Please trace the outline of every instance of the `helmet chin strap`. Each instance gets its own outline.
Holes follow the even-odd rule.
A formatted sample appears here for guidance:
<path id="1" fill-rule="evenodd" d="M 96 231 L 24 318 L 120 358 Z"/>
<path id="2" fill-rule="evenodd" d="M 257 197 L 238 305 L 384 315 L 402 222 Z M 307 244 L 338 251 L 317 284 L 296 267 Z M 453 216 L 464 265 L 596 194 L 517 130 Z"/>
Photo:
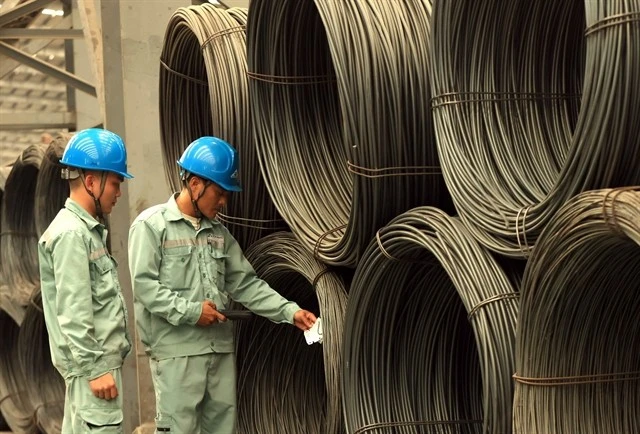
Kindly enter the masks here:
<path id="1" fill-rule="evenodd" d="M 192 191 L 187 178 L 185 180 L 186 185 L 189 192 L 190 199 L 193 206 L 196 217 L 200 218 L 205 217 L 198 205 L 198 201 L 201 199 L 209 185 L 211 184 L 209 181 L 203 180 L 205 186 L 199 195 L 194 199 Z"/>
<path id="2" fill-rule="evenodd" d="M 88 188 L 86 184 L 84 170 L 78 168 L 77 170 L 82 181 L 84 187 L 88 194 L 93 198 L 96 211 L 96 215 L 99 221 L 102 223 L 105 221 L 100 201 L 99 200 L 103 193 L 106 185 L 106 178 L 105 176 L 106 172 L 102 171 L 100 181 L 100 192 L 97 198 L 89 188 Z"/>

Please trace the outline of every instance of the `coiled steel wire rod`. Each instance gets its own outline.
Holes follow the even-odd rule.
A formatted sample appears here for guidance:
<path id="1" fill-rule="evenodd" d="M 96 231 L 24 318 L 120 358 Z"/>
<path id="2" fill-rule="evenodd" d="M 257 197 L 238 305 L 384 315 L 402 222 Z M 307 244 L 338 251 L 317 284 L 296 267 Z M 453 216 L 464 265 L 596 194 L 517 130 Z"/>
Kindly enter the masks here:
<path id="1" fill-rule="evenodd" d="M 518 296 L 506 275 L 489 252 L 478 244 L 461 222 L 432 207 L 420 207 L 403 213 L 382 228 L 367 249 L 356 271 L 349 295 L 345 324 L 343 366 L 343 403 L 348 433 L 489 433 L 502 434 L 511 432 L 511 416 L 513 389 L 511 377 L 514 367 L 515 336 Z"/>
<path id="2" fill-rule="evenodd" d="M 419 205 L 433 205 L 447 210 L 451 204 L 439 167 L 429 102 L 430 0 L 389 1 L 277 0 L 252 0 L 247 28 L 247 44 L 252 120 L 263 174 L 275 206 L 304 246 L 326 263 L 354 267 L 376 230 L 401 212 Z"/>
<path id="3" fill-rule="evenodd" d="M 61 178 L 61 171 L 64 166 L 60 164 L 60 160 L 64 151 L 66 145 L 71 136 L 65 133 L 60 133 L 47 147 L 38 173 L 35 191 L 35 205 L 34 210 L 35 216 L 36 232 L 40 237 L 60 210 L 69 196 L 69 182 Z"/>
<path id="4" fill-rule="evenodd" d="M 39 283 L 39 274 L 37 250 L 37 238 L 34 214 L 35 192 L 38 172 L 44 155 L 44 147 L 35 144 L 26 148 L 15 162 L 6 181 L 3 201 L 2 216 L 2 231 L 0 239 L 0 250 L 2 255 L 1 270 L 7 285 L 14 293 L 14 297 L 23 305 L 27 305 L 33 286 Z"/>
<path id="5" fill-rule="evenodd" d="M 238 369 L 238 432 L 244 434 L 259 432 L 263 434 L 339 434 L 344 432 L 341 401 L 341 364 L 343 325 L 347 299 L 345 285 L 340 275 L 329 269 L 309 253 L 291 233 L 280 232 L 261 239 L 247 250 L 246 255 L 258 274 L 285 297 L 321 316 L 323 328 L 323 344 L 308 346 L 301 331 L 291 326 L 277 325 L 261 317 L 236 324 L 236 353 Z"/>
<path id="6" fill-rule="evenodd" d="M 166 31 L 161 59 L 160 78 L 160 114 L 162 149 L 167 177 L 173 190 L 177 191 L 182 187 L 176 162 L 189 143 L 202 136 L 217 136 L 229 142 L 239 151 L 240 157 L 239 175 L 245 191 L 231 196 L 225 209 L 218 216 L 226 225 L 244 249 L 268 233 L 288 228 L 278 214 L 268 195 L 258 165 L 253 134 L 249 122 L 249 103 L 246 70 L 246 41 L 245 30 L 248 10 L 240 8 L 224 10 L 206 4 L 178 9 L 171 18 Z"/>
<path id="7" fill-rule="evenodd" d="M 542 230 L 566 201 L 583 190 L 640 184 L 640 84 L 637 78 L 640 74 L 640 1 L 582 0 L 551 2 L 545 0 L 497 2 L 450 0 L 434 4 L 431 78 L 436 135 L 444 175 L 458 212 L 478 240 L 493 250 L 514 257 L 527 257 Z"/>
<path id="8" fill-rule="evenodd" d="M 514 416 L 514 433 L 521 434 L 565 433 L 600 434 L 640 433 L 640 306 L 638 270 L 640 266 L 640 191 L 626 191 L 622 188 L 583 192 L 565 205 L 542 233 L 525 271 L 517 332 Z"/>
<path id="9" fill-rule="evenodd" d="M 42 306 L 40 289 L 36 288 L 31 297 L 31 302 L 26 308 L 24 318 L 21 324 L 17 344 L 17 357 L 23 370 L 25 383 L 23 385 L 26 395 L 34 409 L 34 418 L 42 431 L 46 433 L 60 433 L 62 426 L 62 421 L 64 414 L 65 387 L 63 379 L 52 364 L 48 336 Z"/>
<path id="10" fill-rule="evenodd" d="M 0 312 L 0 331 L 2 335 L 0 342 L 0 408 L 5 420 L 13 432 L 23 434 L 34 434 L 39 432 L 33 416 L 34 410 L 24 388 L 24 373 L 21 368 L 17 355 L 18 336 L 20 327 L 24 314 L 24 309 L 11 300 L 3 297 Z M 8 304 L 13 305 L 8 308 Z"/>

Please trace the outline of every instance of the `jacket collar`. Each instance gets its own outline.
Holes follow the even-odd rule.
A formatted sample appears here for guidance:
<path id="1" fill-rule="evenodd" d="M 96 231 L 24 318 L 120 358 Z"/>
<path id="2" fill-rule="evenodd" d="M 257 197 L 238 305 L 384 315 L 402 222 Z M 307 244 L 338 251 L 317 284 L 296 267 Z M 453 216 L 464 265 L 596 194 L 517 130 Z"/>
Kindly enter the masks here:
<path id="1" fill-rule="evenodd" d="M 184 217 L 177 204 L 176 199 L 180 193 L 174 193 L 169 199 L 166 204 L 166 209 L 165 216 L 168 221 L 178 221 L 183 220 L 191 226 L 191 224 Z M 202 217 L 201 220 L 201 227 L 213 226 L 221 223 L 217 219 L 212 220 Z"/>
<path id="2" fill-rule="evenodd" d="M 90 230 L 94 229 L 96 227 L 100 227 L 104 228 L 104 225 L 99 222 L 92 216 L 81 206 L 77 202 L 70 198 L 67 198 L 65 202 L 65 208 L 76 215 L 82 220 L 84 221 L 87 226 Z"/>

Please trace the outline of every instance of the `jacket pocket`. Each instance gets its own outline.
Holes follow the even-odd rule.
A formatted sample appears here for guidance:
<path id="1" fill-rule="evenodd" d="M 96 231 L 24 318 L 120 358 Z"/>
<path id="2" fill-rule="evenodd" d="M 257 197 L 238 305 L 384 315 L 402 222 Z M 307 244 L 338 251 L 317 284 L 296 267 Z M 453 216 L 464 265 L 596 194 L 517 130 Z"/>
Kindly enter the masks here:
<path id="1" fill-rule="evenodd" d="M 90 262 L 91 285 L 97 301 L 109 301 L 113 300 L 117 293 L 115 282 L 116 277 L 114 276 L 115 270 L 115 265 L 109 255 L 104 255 Z"/>
<path id="2" fill-rule="evenodd" d="M 123 411 L 119 408 L 86 407 L 78 409 L 78 413 L 88 433 L 123 434 L 123 429 L 122 425 L 123 419 Z"/>
<path id="3" fill-rule="evenodd" d="M 181 246 L 179 247 L 169 248 L 163 249 L 159 275 L 161 282 L 173 290 L 184 290 L 193 286 L 191 273 L 193 272 L 192 255 L 193 250 L 192 246 Z"/>

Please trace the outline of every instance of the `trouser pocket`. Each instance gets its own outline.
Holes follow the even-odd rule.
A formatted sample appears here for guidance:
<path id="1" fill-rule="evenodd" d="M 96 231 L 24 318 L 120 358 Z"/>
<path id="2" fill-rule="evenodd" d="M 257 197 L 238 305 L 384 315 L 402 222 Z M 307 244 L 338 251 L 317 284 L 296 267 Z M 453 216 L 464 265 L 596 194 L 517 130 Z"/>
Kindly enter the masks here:
<path id="1" fill-rule="evenodd" d="M 90 407 L 86 408 L 83 408 L 78 411 L 78 415 L 81 420 L 83 425 L 88 433 L 113 434 L 123 434 L 123 429 L 122 425 L 123 417 L 123 413 L 121 409 L 117 408 L 103 408 Z"/>

